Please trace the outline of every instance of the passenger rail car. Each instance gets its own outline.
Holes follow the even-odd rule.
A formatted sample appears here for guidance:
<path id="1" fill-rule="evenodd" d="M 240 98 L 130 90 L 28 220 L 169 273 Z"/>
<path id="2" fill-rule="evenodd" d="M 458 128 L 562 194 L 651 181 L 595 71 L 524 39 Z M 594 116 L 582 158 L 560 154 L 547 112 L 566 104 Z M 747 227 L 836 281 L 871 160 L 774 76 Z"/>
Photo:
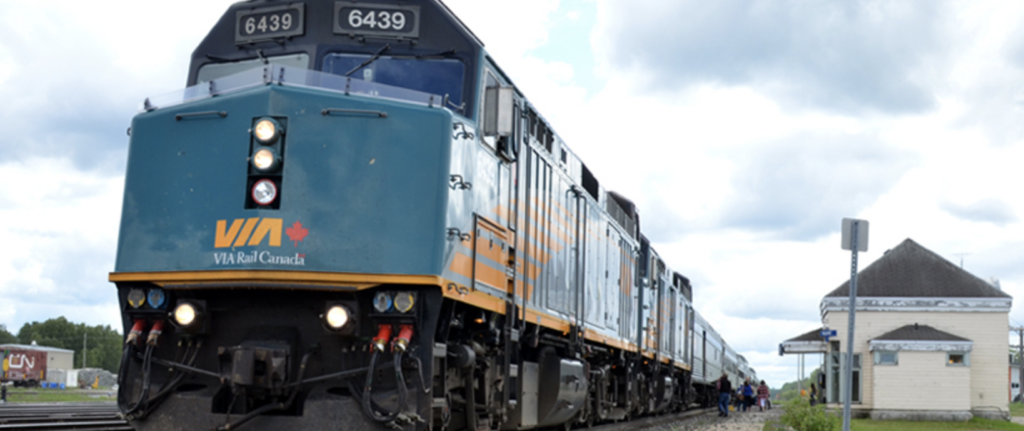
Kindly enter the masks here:
<path id="1" fill-rule="evenodd" d="M 737 378 L 735 357 L 711 326 L 693 310 L 690 280 L 672 271 L 642 233 L 638 210 L 628 198 L 606 189 L 488 55 L 479 39 L 438 0 L 306 1 L 253 0 L 232 5 L 193 53 L 185 90 L 146 100 L 132 124 L 116 266 L 109 279 L 117 285 L 126 337 L 117 397 L 123 413 L 137 429 L 233 428 L 310 429 L 345 426 L 349 429 L 466 430 L 564 427 L 686 409 L 700 399 L 723 368 Z"/>

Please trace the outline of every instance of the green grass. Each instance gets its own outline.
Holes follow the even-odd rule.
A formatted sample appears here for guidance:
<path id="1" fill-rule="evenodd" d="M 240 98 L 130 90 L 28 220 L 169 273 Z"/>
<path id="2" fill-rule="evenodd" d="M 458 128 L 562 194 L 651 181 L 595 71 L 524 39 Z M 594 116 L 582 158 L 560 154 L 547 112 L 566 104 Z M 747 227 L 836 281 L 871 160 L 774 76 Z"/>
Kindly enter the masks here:
<path id="1" fill-rule="evenodd" d="M 108 389 L 93 390 L 89 391 L 71 390 L 41 389 L 39 388 L 8 388 L 7 401 L 11 403 L 34 403 L 57 402 L 86 402 L 111 401 L 116 399 L 116 392 Z M 115 394 L 115 396 L 110 396 L 110 394 Z"/>
<path id="2" fill-rule="evenodd" d="M 947 430 L 970 431 L 993 430 L 1024 431 L 1024 426 L 1005 421 L 985 419 L 976 417 L 967 422 L 933 422 L 901 421 L 875 421 L 868 419 L 855 419 L 851 421 L 851 430 L 860 431 L 925 431 L 938 430 L 943 431 Z M 1015 417 L 1024 416 L 1024 405 L 1016 404 L 1010 404 L 1011 415 Z M 764 425 L 763 431 L 777 431 L 783 429 L 780 425 L 778 428 L 774 422 L 770 421 Z"/>
<path id="3" fill-rule="evenodd" d="M 967 422 L 924 422 L 902 421 L 873 421 L 869 419 L 859 419 L 851 421 L 851 430 L 866 431 L 919 431 L 942 430 L 993 430 L 1024 431 L 1024 425 L 1020 425 L 1009 422 L 980 418 L 976 417 Z"/>
<path id="4" fill-rule="evenodd" d="M 873 421 L 869 419 L 856 419 L 851 421 L 851 431 L 923 431 L 942 430 L 972 431 L 991 430 L 1024 431 L 1024 426 L 1004 421 L 974 418 L 967 422 L 931 422 L 899 421 Z M 763 431 L 777 431 L 784 428 L 778 427 L 771 421 L 765 424 Z"/>

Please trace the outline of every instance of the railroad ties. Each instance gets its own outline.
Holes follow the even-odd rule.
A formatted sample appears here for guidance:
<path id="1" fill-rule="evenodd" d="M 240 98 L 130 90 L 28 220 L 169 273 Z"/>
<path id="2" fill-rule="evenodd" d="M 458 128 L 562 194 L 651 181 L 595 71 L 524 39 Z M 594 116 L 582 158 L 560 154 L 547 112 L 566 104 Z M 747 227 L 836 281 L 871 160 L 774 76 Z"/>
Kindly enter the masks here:
<path id="1" fill-rule="evenodd" d="M 118 416 L 118 409 L 115 403 L 94 402 L 96 403 L 42 403 L 38 404 L 16 403 L 0 404 L 0 430 L 46 430 L 129 431 L 133 428 Z M 650 429 L 658 429 L 672 424 L 672 429 L 692 429 L 687 422 L 709 416 L 717 410 L 710 408 L 687 411 L 683 413 L 649 417 L 627 422 L 621 422 L 596 426 L 586 431 L 628 431 Z"/>
<path id="2" fill-rule="evenodd" d="M 107 430 L 111 431 L 132 430 L 128 423 L 118 417 L 119 410 L 115 403 L 100 402 L 86 403 L 11 403 L 0 404 L 0 430 L 88 430 L 92 431 Z"/>
<path id="3" fill-rule="evenodd" d="M 706 422 L 713 421 L 712 413 L 717 413 L 717 408 L 693 409 L 682 413 L 666 414 L 641 418 L 632 420 L 600 425 L 589 428 L 581 428 L 581 431 L 637 431 L 686 430 L 703 429 Z"/>

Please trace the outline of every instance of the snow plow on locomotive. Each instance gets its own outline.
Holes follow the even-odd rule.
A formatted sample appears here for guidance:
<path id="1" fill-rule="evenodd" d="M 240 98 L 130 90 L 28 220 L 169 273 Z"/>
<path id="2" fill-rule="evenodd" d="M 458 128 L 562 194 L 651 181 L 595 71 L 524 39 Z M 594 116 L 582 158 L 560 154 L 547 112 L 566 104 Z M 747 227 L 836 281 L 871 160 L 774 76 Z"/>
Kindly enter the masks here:
<path id="1" fill-rule="evenodd" d="M 479 430 L 570 426 L 685 409 L 704 400 L 692 371 L 697 352 L 690 282 L 669 268 L 641 233 L 638 211 L 626 197 L 605 190 L 483 49 L 483 45 L 439 0 L 310 1 L 252 1 L 233 4 L 194 52 L 186 90 L 149 100 L 133 120 L 116 267 L 109 279 L 117 285 L 126 337 L 118 389 L 121 410 L 137 429 L 220 428 L 304 428 Z"/>

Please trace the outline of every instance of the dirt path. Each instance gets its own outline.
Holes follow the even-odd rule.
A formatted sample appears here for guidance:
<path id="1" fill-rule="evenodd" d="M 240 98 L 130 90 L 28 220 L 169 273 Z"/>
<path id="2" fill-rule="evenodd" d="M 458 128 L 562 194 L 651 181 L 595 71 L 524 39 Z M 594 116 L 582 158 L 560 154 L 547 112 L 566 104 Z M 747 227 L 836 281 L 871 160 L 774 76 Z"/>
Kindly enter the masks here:
<path id="1" fill-rule="evenodd" d="M 756 410 L 749 412 L 731 412 L 728 418 L 716 417 L 710 417 L 692 429 L 703 431 L 762 431 L 766 422 L 770 420 L 777 420 L 783 411 L 778 408 L 762 412 Z"/>
<path id="2" fill-rule="evenodd" d="M 729 418 L 716 417 L 714 413 L 680 422 L 668 423 L 652 427 L 643 428 L 636 431 L 762 431 L 766 422 L 770 420 L 777 420 L 783 411 L 779 407 L 765 412 L 756 411 L 750 412 L 731 412 Z"/>

